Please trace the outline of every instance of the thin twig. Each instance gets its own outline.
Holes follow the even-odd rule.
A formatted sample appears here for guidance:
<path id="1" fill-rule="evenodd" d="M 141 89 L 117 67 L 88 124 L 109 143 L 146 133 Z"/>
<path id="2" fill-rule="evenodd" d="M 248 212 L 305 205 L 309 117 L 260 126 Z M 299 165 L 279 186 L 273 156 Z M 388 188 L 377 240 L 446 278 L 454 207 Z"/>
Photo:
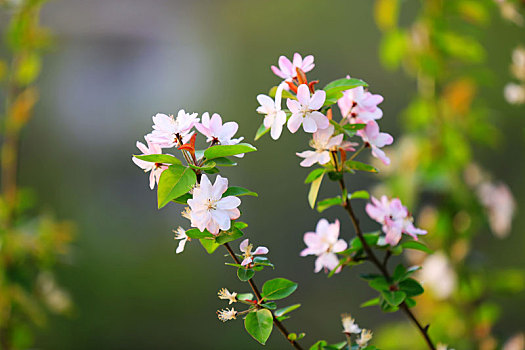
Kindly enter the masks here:
<path id="1" fill-rule="evenodd" d="M 356 234 L 362 245 L 369 259 L 381 272 L 384 277 L 390 282 L 393 280 L 385 265 L 381 263 L 371 248 L 366 241 L 364 237 L 357 218 L 353 210 L 349 200 L 345 199 L 343 205 L 350 217 L 354 227 Z M 416 326 L 420 332 L 428 346 L 432 350 L 436 350 L 434 345 L 428 334 L 428 324 L 424 328 L 404 301 L 400 305 L 400 309 L 404 311 L 404 312 Z M 339 181 L 340 186 L 343 193 L 347 192 L 345 183 L 343 177 Z"/>
<path id="2" fill-rule="evenodd" d="M 287 340 L 295 349 L 300 350 L 304 350 L 301 346 L 297 341 L 288 339 L 290 334 L 283 324 L 282 324 L 272 312 L 273 320 L 274 325 L 275 325 Z M 259 290 L 254 281 L 252 277 L 248 282 L 257 299 L 259 304 L 263 299 L 259 291 Z M 236 264 L 240 264 L 241 262 L 231 248 L 228 243 L 223 244 Z"/>

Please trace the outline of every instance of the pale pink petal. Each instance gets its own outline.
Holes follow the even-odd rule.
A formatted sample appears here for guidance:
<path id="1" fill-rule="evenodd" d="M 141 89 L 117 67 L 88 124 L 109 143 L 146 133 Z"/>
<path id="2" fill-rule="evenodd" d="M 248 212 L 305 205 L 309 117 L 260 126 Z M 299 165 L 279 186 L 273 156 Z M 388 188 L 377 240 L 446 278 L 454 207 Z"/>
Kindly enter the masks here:
<path id="1" fill-rule="evenodd" d="M 296 114 L 300 112 L 301 108 L 301 104 L 298 101 L 288 98 L 286 102 L 288 109 L 293 113 L 291 114 Z"/>
<path id="2" fill-rule="evenodd" d="M 315 122 L 317 126 L 318 129 L 327 129 L 330 124 L 329 120 L 326 116 L 319 112 L 315 111 L 314 111 L 310 113 L 309 114 L 310 118 L 312 118 Z"/>
<path id="3" fill-rule="evenodd" d="M 325 101 L 326 97 L 326 92 L 322 90 L 317 90 L 312 97 L 312 98 L 308 106 L 312 110 L 316 110 L 320 109 L 323 105 Z"/>
<path id="4" fill-rule="evenodd" d="M 246 239 L 242 241 L 239 247 L 241 252 L 247 253 L 245 252 L 247 252 L 247 248 L 249 244 L 249 239 Z"/>
<path id="5" fill-rule="evenodd" d="M 227 210 L 236 208 L 241 204 L 241 200 L 237 197 L 233 196 L 228 196 L 223 198 L 216 203 L 216 206 L 218 210 Z"/>
<path id="6" fill-rule="evenodd" d="M 228 186 L 228 179 L 223 177 L 219 175 L 217 175 L 215 182 L 213 186 L 212 194 L 212 198 L 218 199 L 221 198 L 223 193 L 227 190 Z"/>
<path id="7" fill-rule="evenodd" d="M 306 84 L 302 84 L 298 87 L 297 94 L 297 98 L 301 105 L 304 106 L 309 106 L 310 104 L 310 91 L 307 85 Z"/>
<path id="8" fill-rule="evenodd" d="M 269 249 L 265 247 L 260 246 L 262 247 L 257 247 L 257 248 L 253 253 L 253 255 L 263 255 L 268 253 L 269 251 Z"/>
<path id="9" fill-rule="evenodd" d="M 308 133 L 312 133 L 316 132 L 318 127 L 317 126 L 316 121 L 308 114 L 304 117 L 303 122 L 303 130 Z"/>
<path id="10" fill-rule="evenodd" d="M 292 114 L 292 115 L 288 121 L 287 127 L 291 133 L 295 133 L 299 128 L 301 125 L 303 121 L 303 119 L 302 115 L 298 114 Z"/>

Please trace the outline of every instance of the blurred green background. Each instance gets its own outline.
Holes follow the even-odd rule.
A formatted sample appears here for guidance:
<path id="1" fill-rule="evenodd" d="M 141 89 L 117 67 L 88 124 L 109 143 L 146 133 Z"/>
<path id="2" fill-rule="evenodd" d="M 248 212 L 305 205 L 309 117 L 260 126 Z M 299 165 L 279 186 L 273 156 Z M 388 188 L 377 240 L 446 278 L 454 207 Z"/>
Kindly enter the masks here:
<path id="1" fill-rule="evenodd" d="M 44 8 L 42 22 L 57 35 L 54 50 L 45 56 L 40 85 L 41 100 L 24 135 L 21 158 L 21 185 L 35 187 L 39 203 L 53 210 L 58 217 L 77 221 L 78 235 L 71 264 L 58 270 L 58 280 L 69 289 L 77 306 L 72 318 L 53 318 L 37 339 L 38 349 L 250 349 L 259 347 L 243 329 L 242 321 L 222 323 L 216 318 L 216 310 L 225 306 L 215 295 L 221 287 L 247 292 L 247 286 L 239 282 L 220 254 L 208 256 L 197 242 L 190 242 L 183 254 L 176 256 L 172 230 L 188 223 L 178 215 L 183 206 L 172 205 L 158 212 L 155 192 L 149 190 L 147 177 L 131 161 L 131 154 L 136 153 L 135 142 L 151 130 L 151 116 L 158 112 L 175 113 L 181 108 L 197 112 L 217 112 L 225 119 L 239 122 L 239 134 L 251 140 L 262 118 L 255 113 L 257 94 L 264 93 L 279 81 L 268 68 L 283 54 L 289 57 L 295 52 L 315 55 L 316 67 L 310 76 L 326 82 L 349 74 L 368 81 L 372 91 L 384 95 L 382 128 L 395 136 L 400 134 L 399 115 L 415 92 L 415 83 L 401 72 L 384 71 L 377 55 L 380 34 L 373 21 L 372 1 L 355 0 L 333 1 L 266 1 L 70 0 L 49 2 Z M 307 135 L 285 133 L 278 143 L 266 137 L 255 144 L 260 151 L 246 156 L 236 168 L 224 171 L 231 183 L 259 191 L 259 199 L 243 197 L 243 220 L 250 225 L 246 231 L 255 245 L 266 245 L 277 268 L 257 275 L 257 280 L 279 275 L 299 282 L 299 289 L 288 301 L 304 304 L 287 324 L 290 331 L 306 331 L 305 345 L 321 338 L 338 342 L 341 330 L 339 313 L 351 312 L 363 327 L 375 329 L 386 323 L 404 319 L 402 314 L 382 314 L 377 308 L 359 309 L 359 304 L 369 298 L 369 288 L 356 277 L 363 267 L 327 279 L 324 274 L 313 274 L 313 258 L 299 258 L 303 233 L 312 229 L 321 216 L 309 208 L 306 199 L 308 187 L 302 183 L 307 171 L 301 168 L 294 152 L 306 149 Z M 517 28 L 496 18 L 482 43 L 489 51 L 488 64 L 493 73 L 491 85 L 482 89 L 483 100 L 492 108 L 492 117 L 505 136 L 497 149 L 477 149 L 478 162 L 511 187 L 521 209 L 525 205 L 524 108 L 512 107 L 503 100 L 503 87 L 509 79 L 510 52 L 523 37 Z M 525 221 L 518 211 L 510 237 L 498 241 L 488 231 L 475 243 L 488 263 L 503 267 L 525 266 L 525 237 L 520 229 Z M 504 314 L 494 333 L 504 338 L 523 326 L 524 294 L 517 298 L 496 300 L 504 306 Z M 378 179 L 362 173 L 348 182 L 351 189 L 369 188 Z M 322 215 L 331 219 L 342 216 L 342 236 L 347 240 L 353 235 L 350 223 L 339 209 Z M 279 349 L 286 347 L 284 339 L 275 331 L 266 348 Z M 336 189 L 324 184 L 322 198 L 334 193 Z M 410 7 L 407 2 L 402 20 L 410 21 Z M 365 220 L 365 229 L 375 228 L 371 221 Z"/>

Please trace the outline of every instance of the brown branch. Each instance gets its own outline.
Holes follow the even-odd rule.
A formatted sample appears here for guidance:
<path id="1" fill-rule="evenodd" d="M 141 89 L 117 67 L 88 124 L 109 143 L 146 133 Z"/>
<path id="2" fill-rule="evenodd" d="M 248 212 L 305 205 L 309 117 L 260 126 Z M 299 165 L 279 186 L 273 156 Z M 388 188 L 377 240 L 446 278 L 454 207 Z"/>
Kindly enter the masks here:
<path id="1" fill-rule="evenodd" d="M 391 276 L 386 267 L 387 257 L 384 264 L 381 263 L 365 239 L 358 220 L 352 208 L 350 201 L 346 197 L 343 200 L 343 205 L 350 217 L 354 227 L 358 239 L 360 240 L 369 260 L 378 268 L 386 279 L 391 282 L 392 280 Z M 405 313 L 416 326 L 423 337 L 429 349 L 436 350 L 436 348 L 429 336 L 428 331 L 428 325 L 423 327 L 407 304 L 403 301 L 400 305 L 400 309 Z M 342 192 L 346 194 L 346 187 L 343 177 L 339 181 Z"/>
<path id="2" fill-rule="evenodd" d="M 287 340 L 295 349 L 300 350 L 304 350 L 301 346 L 297 341 L 288 339 L 290 334 L 283 324 L 282 324 L 272 312 L 273 320 L 274 325 L 275 325 Z M 251 288 L 257 299 L 259 304 L 263 299 L 260 292 L 252 277 L 248 282 Z M 241 262 L 231 248 L 228 243 L 223 244 L 236 264 L 241 264 Z"/>

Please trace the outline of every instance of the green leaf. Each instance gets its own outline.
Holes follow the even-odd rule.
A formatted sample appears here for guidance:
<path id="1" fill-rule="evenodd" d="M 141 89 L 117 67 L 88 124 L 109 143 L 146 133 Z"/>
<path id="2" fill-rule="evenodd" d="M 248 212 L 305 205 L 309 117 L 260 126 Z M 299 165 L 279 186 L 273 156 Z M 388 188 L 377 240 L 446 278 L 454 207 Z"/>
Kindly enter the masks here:
<path id="1" fill-rule="evenodd" d="M 379 239 L 379 232 L 375 232 L 373 233 L 369 233 L 363 234 L 363 237 L 366 243 L 370 246 L 375 246 L 377 243 Z M 358 250 L 363 248 L 361 241 L 358 237 L 356 237 L 350 242 L 351 246 L 354 250 Z"/>
<path id="2" fill-rule="evenodd" d="M 308 195 L 308 199 L 311 209 L 315 208 L 315 204 L 320 187 L 324 176 L 324 171 L 319 177 L 314 180 L 311 184 L 310 190 Z"/>
<path id="3" fill-rule="evenodd" d="M 134 155 L 134 157 L 140 160 L 146 161 L 149 162 L 167 164 L 182 164 L 180 160 L 177 158 L 171 155 L 165 154 L 153 154 L 149 155 Z"/>
<path id="4" fill-rule="evenodd" d="M 214 162 L 217 166 L 236 166 L 237 164 L 237 163 L 230 159 L 225 157 L 217 157 L 219 158 L 215 158 L 212 160 L 206 160 L 204 164 L 206 164 L 210 162 Z"/>
<path id="5" fill-rule="evenodd" d="M 323 350 L 326 345 L 327 347 L 327 342 L 323 340 L 319 340 L 321 341 L 318 341 L 309 348 L 309 350 Z"/>
<path id="6" fill-rule="evenodd" d="M 296 290 L 298 285 L 296 283 L 284 278 L 274 278 L 276 279 L 269 280 L 265 282 L 262 288 L 262 296 L 267 300 L 276 300 L 285 298 L 292 294 Z"/>
<path id="7" fill-rule="evenodd" d="M 295 304 L 277 310 L 274 312 L 275 316 L 279 317 L 284 315 L 297 309 L 302 305 L 300 304 Z"/>
<path id="8" fill-rule="evenodd" d="M 413 299 L 409 297 L 408 296 L 405 300 L 406 305 L 410 308 L 414 307 L 415 305 L 416 307 L 416 301 Z"/>
<path id="9" fill-rule="evenodd" d="M 270 131 L 271 129 L 265 127 L 263 123 L 262 123 L 258 129 L 255 136 L 254 141 L 256 141 L 262 137 L 264 135 Z"/>
<path id="10" fill-rule="evenodd" d="M 186 230 L 186 234 L 189 238 L 193 239 L 212 238 L 215 236 L 205 229 L 202 233 L 199 229 L 195 228 L 191 228 L 193 229 Z"/>
<path id="11" fill-rule="evenodd" d="M 330 82 L 322 89 L 326 92 L 327 96 L 336 92 L 343 92 L 360 86 L 367 87 L 368 85 L 367 83 L 359 79 L 349 78 L 340 79 Z"/>
<path id="12" fill-rule="evenodd" d="M 272 331 L 273 325 L 273 317 L 271 311 L 265 309 L 261 309 L 248 314 L 245 319 L 245 328 L 250 335 L 256 340 L 264 346 L 270 335 Z"/>
<path id="13" fill-rule="evenodd" d="M 239 221 L 235 221 L 233 224 L 234 226 L 240 230 L 244 229 L 244 228 L 248 227 L 248 224 L 244 222 Z"/>
<path id="14" fill-rule="evenodd" d="M 237 295 L 237 299 L 240 300 L 246 301 L 249 300 L 253 300 L 254 297 L 252 293 L 242 293 Z"/>
<path id="15" fill-rule="evenodd" d="M 379 171 L 376 168 L 370 165 L 358 161 L 350 160 L 349 160 L 344 163 L 344 166 L 345 170 L 357 170 L 376 173 Z"/>
<path id="16" fill-rule="evenodd" d="M 329 208 L 335 205 L 343 205 L 342 200 L 340 196 L 336 196 L 338 197 L 328 198 L 318 202 L 317 207 L 318 212 L 320 212 L 320 213 Z"/>
<path id="17" fill-rule="evenodd" d="M 232 186 L 227 189 L 223 195 L 223 197 L 232 196 L 244 196 L 246 195 L 251 196 L 258 197 L 258 194 L 245 188 L 236 186 Z"/>
<path id="18" fill-rule="evenodd" d="M 255 274 L 254 270 L 250 269 L 247 269 L 243 267 L 240 267 L 237 271 L 237 275 L 239 279 L 240 280 L 244 282 L 245 282 L 251 279 Z"/>
<path id="19" fill-rule="evenodd" d="M 385 300 L 386 301 L 391 305 L 396 307 L 402 303 L 406 297 L 407 296 L 405 292 L 401 291 L 381 291 L 382 295 Z"/>
<path id="20" fill-rule="evenodd" d="M 417 250 L 425 252 L 429 254 L 431 254 L 434 252 L 424 244 L 418 241 L 416 241 L 410 240 L 412 241 L 408 241 L 401 243 L 401 247 L 406 249 L 410 249 Z"/>
<path id="21" fill-rule="evenodd" d="M 407 296 L 411 297 L 419 295 L 425 292 L 424 291 L 424 290 L 420 283 L 414 279 L 410 278 L 409 278 L 402 281 L 398 284 L 400 290 L 401 290 L 406 293 Z"/>
<path id="22" fill-rule="evenodd" d="M 382 292 L 391 290 L 390 289 L 390 285 L 385 278 L 381 276 L 382 277 L 378 277 L 370 281 L 369 282 L 370 287 L 376 290 Z"/>
<path id="23" fill-rule="evenodd" d="M 269 302 L 261 304 L 261 306 L 270 310 L 275 310 L 276 308 L 276 303 L 274 302 Z"/>
<path id="24" fill-rule="evenodd" d="M 393 280 L 394 282 L 398 282 L 402 280 L 405 276 L 407 271 L 405 267 L 401 264 L 398 264 L 395 269 L 393 275 Z"/>
<path id="25" fill-rule="evenodd" d="M 209 254 L 212 254 L 220 245 L 215 242 L 215 239 L 205 238 L 203 238 L 199 240 L 201 244 Z"/>
<path id="26" fill-rule="evenodd" d="M 191 164 L 189 164 L 189 167 L 193 168 L 191 169 L 202 170 L 209 170 L 215 168 L 216 164 L 214 161 L 206 161 L 202 166 L 198 166 Z"/>
<path id="27" fill-rule="evenodd" d="M 216 145 L 209 148 L 205 150 L 204 155 L 208 160 L 223 157 L 232 156 L 252 152 L 258 150 L 253 146 L 246 143 L 241 143 L 234 145 Z"/>
<path id="28" fill-rule="evenodd" d="M 350 194 L 349 193 L 348 199 L 369 199 L 370 197 L 369 193 L 365 190 L 358 190 L 360 191 L 356 191 Z"/>
<path id="29" fill-rule="evenodd" d="M 372 306 L 379 305 L 380 302 L 380 298 L 378 297 L 371 299 L 361 304 L 360 307 L 367 307 Z"/>
<path id="30" fill-rule="evenodd" d="M 311 183 L 324 174 L 325 170 L 324 168 L 317 168 L 310 172 L 306 179 L 305 180 L 305 184 Z"/>
<path id="31" fill-rule="evenodd" d="M 230 230 L 225 231 L 221 231 L 220 234 L 216 236 L 215 241 L 218 245 L 221 245 L 235 240 L 243 236 L 243 232 L 234 225 L 230 228 Z"/>
<path id="32" fill-rule="evenodd" d="M 188 193 L 187 193 L 183 195 L 172 200 L 174 201 L 174 202 L 182 204 L 187 204 L 187 200 L 192 198 L 193 197 L 192 194 Z"/>
<path id="33" fill-rule="evenodd" d="M 172 200 L 181 196 L 190 191 L 193 186 L 196 182 L 196 174 L 191 168 L 175 164 L 168 167 L 168 169 L 164 170 L 161 175 L 159 181 L 157 193 L 158 201 L 158 209 L 162 208 Z"/>

